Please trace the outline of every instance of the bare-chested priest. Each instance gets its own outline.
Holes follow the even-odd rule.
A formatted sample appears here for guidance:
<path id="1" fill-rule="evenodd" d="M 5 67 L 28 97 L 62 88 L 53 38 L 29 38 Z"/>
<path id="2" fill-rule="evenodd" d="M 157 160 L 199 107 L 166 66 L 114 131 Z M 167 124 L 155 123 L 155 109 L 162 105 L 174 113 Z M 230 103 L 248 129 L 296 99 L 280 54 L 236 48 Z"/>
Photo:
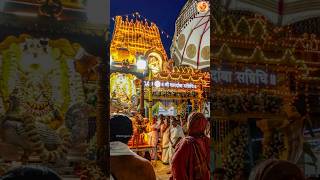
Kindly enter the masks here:
<path id="1" fill-rule="evenodd" d="M 133 134 L 133 129 L 131 120 L 127 116 L 123 115 L 113 115 L 110 120 L 110 151 L 111 179 L 118 180 L 156 180 L 156 176 L 153 167 L 149 161 L 139 156 L 135 153 L 130 150 L 128 146 L 128 143 L 131 138 Z"/>

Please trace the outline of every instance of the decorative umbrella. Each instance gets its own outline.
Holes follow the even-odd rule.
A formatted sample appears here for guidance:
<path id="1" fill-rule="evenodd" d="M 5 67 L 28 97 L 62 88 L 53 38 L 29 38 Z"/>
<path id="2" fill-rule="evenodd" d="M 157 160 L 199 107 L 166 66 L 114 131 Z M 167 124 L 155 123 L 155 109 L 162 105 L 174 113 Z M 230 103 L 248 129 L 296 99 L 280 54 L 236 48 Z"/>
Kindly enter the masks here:
<path id="1" fill-rule="evenodd" d="M 209 2 L 205 1 L 189 0 L 182 9 L 178 18 L 176 21 L 176 25 L 175 34 L 171 48 L 171 55 L 177 65 L 187 65 L 192 67 L 196 69 L 202 69 L 210 67 L 210 11 Z"/>

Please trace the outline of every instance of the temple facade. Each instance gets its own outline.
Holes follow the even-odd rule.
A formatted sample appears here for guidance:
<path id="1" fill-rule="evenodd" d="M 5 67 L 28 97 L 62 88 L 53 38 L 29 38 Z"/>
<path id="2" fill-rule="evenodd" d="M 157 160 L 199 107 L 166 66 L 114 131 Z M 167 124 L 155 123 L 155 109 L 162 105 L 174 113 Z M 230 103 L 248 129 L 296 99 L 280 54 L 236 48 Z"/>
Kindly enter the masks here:
<path id="1" fill-rule="evenodd" d="M 160 33 L 158 28 L 156 24 L 151 23 L 151 25 L 146 22 L 131 19 L 130 21 L 128 18 L 124 19 L 120 16 L 116 16 L 115 19 L 115 27 L 110 48 L 110 52 L 112 61 L 116 63 L 120 63 L 126 61 L 131 65 L 134 65 L 136 62 L 137 56 L 144 55 L 148 53 L 148 51 L 154 50 L 158 52 L 164 59 L 168 59 L 165 50 L 161 41 Z"/>

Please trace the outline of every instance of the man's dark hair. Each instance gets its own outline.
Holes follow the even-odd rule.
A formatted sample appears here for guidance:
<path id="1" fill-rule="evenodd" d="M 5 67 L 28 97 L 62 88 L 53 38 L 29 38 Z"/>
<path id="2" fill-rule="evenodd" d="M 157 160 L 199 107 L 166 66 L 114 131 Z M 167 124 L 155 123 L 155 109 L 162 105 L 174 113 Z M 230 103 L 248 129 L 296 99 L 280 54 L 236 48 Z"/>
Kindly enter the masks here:
<path id="1" fill-rule="evenodd" d="M 4 176 L 0 177 L 0 180 L 44 180 L 62 180 L 62 178 L 52 170 L 46 167 L 38 166 L 21 166 L 17 167 L 8 171 Z"/>
<path id="2" fill-rule="evenodd" d="M 131 138 L 133 134 L 133 131 L 132 122 L 129 117 L 128 117 L 124 115 L 115 115 L 111 117 L 110 122 L 110 142 L 119 141 L 123 143 L 128 144 L 128 143 Z"/>

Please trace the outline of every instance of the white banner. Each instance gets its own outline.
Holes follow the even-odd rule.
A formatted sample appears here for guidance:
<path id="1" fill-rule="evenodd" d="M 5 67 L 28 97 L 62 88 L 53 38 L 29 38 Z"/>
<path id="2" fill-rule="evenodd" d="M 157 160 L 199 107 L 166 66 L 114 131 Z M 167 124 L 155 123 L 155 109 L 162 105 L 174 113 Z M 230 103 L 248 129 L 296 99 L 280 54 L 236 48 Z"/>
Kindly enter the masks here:
<path id="1" fill-rule="evenodd" d="M 151 84 L 153 87 L 160 88 L 179 88 L 192 89 L 196 89 L 197 87 L 197 85 L 190 83 L 184 83 L 170 82 L 154 81 L 144 81 L 144 85 L 145 87 L 149 87 Z"/>

